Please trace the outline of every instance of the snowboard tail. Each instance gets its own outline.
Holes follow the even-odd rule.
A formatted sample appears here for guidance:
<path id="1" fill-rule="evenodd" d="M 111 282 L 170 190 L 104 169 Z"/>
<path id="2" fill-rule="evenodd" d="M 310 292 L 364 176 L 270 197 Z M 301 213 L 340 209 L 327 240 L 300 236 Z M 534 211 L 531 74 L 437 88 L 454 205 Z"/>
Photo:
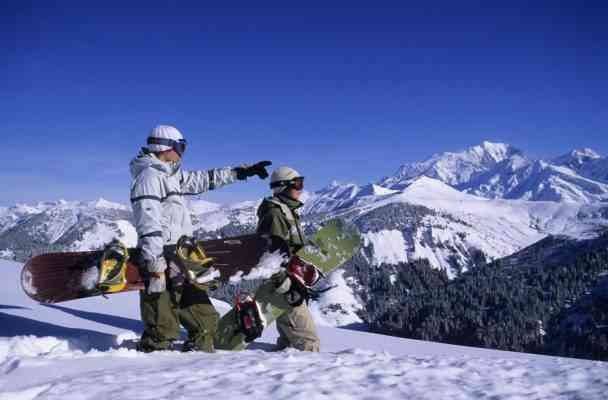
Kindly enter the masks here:
<path id="1" fill-rule="evenodd" d="M 120 288 L 115 285 L 97 286 L 100 282 L 100 265 L 103 252 L 97 251 L 89 252 L 51 253 L 37 256 L 29 260 L 24 266 L 21 273 L 21 285 L 26 294 L 34 300 L 44 303 L 55 303 L 105 294 L 141 289 L 145 286 L 136 265 L 130 262 L 120 267 L 119 275 L 121 279 Z"/>

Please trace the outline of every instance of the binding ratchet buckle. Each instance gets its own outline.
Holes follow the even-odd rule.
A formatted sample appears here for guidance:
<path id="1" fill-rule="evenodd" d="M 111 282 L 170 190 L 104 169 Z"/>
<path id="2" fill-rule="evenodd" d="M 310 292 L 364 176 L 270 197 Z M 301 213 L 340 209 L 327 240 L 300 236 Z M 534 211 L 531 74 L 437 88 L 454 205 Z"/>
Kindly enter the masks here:
<path id="1" fill-rule="evenodd" d="M 252 342 L 257 338 L 261 336 L 265 325 L 264 319 L 260 310 L 259 305 L 251 296 L 246 295 L 237 294 L 235 304 L 235 309 L 238 327 L 238 331 L 244 334 L 246 343 Z"/>
<path id="2" fill-rule="evenodd" d="M 176 256 L 184 268 L 189 280 L 194 281 L 200 276 L 208 272 L 209 268 L 214 261 L 214 258 L 207 256 L 200 242 L 196 242 L 193 237 L 183 236 L 178 241 L 176 247 Z"/>
<path id="3" fill-rule="evenodd" d="M 105 247 L 99 265 L 99 279 L 97 288 L 104 293 L 113 293 L 121 291 L 126 287 L 127 282 L 126 275 L 127 263 L 129 256 L 127 247 L 122 243 L 115 239 Z"/>

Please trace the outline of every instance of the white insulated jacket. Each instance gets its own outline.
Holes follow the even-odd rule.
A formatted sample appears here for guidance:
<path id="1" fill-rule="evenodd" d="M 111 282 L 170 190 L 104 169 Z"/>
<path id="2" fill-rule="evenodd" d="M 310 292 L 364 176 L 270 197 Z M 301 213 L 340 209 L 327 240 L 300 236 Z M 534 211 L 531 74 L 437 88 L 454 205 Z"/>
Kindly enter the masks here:
<path id="1" fill-rule="evenodd" d="M 192 236 L 193 230 L 190 214 L 184 196 L 189 195 L 196 195 L 232 183 L 236 180 L 236 174 L 231 167 L 212 169 L 205 171 L 182 171 L 180 163 L 170 163 L 161 161 L 152 153 L 143 151 L 130 162 L 130 169 L 133 180 L 130 193 L 135 225 L 138 236 L 138 247 L 142 249 L 144 259 L 148 260 L 150 265 L 155 263 L 163 254 L 163 246 L 175 244 L 182 235 Z"/>

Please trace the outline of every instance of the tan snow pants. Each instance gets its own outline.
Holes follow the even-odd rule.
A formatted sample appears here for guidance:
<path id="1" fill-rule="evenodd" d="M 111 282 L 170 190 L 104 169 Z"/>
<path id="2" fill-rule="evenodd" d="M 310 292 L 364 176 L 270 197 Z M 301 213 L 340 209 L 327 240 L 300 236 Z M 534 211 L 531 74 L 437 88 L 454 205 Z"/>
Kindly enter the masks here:
<path id="1" fill-rule="evenodd" d="M 320 348 L 320 342 L 312 316 L 306 304 L 302 304 L 292 308 L 278 318 L 276 322 L 280 337 L 277 340 L 277 345 L 280 349 L 288 347 L 292 347 L 304 351 L 319 352 Z"/>

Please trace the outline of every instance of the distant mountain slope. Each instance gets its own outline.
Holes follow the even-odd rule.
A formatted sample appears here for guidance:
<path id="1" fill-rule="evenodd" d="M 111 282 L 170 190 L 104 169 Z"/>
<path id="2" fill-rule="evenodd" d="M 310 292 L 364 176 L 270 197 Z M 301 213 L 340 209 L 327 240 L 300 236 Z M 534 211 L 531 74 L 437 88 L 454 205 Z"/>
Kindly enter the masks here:
<path id="1" fill-rule="evenodd" d="M 473 195 L 425 175 L 409 177 L 404 187 L 394 184 L 391 188 L 375 184 L 363 185 L 335 183 L 309 196 L 302 211 L 305 222 L 339 216 L 355 221 L 364 232 L 366 253 L 371 264 L 386 260 L 404 261 L 425 258 L 436 268 L 445 269 L 450 277 L 476 264 L 476 260 L 501 258 L 527 246 L 549 234 L 563 234 L 579 237 L 590 237 L 607 224 L 608 208 L 598 200 L 603 189 L 600 183 L 580 177 L 566 167 L 547 164 L 541 161 L 530 163 L 520 162 L 521 152 L 508 146 L 486 142 L 464 153 L 449 153 L 446 161 L 437 156 L 431 165 L 437 176 L 449 177 L 454 182 L 462 182 L 466 179 L 486 180 L 486 174 L 505 168 L 527 172 L 514 181 L 517 192 L 502 193 L 503 197 L 539 198 L 549 197 L 555 200 L 550 202 L 492 199 Z M 33 253 L 51 250 L 81 250 L 98 248 L 116 236 L 131 245 L 136 245 L 136 234 L 130 222 L 132 217 L 128 207 L 100 200 L 96 202 L 67 202 L 45 203 L 34 206 L 17 206 L 0 210 L 0 254 L 23 260 Z M 238 235 L 254 231 L 257 221 L 256 211 L 260 200 L 230 205 L 221 205 L 194 199 L 190 204 L 197 237 L 205 238 Z M 588 199 L 581 202 L 571 201 L 584 190 Z M 464 173 L 457 174 L 449 167 L 467 165 Z M 488 191 L 496 193 L 498 189 L 485 187 Z M 551 180 L 552 185 L 543 185 L 544 180 Z M 598 194 L 593 202 L 590 193 Z M 552 190 L 560 186 L 559 195 Z M 565 202 L 568 192 L 573 195 Z"/>
<path id="2" fill-rule="evenodd" d="M 4 212 L 3 221 L 6 225 L 0 227 L 0 250 L 9 250 L 16 259 L 24 260 L 32 254 L 50 250 L 86 250 L 100 248 L 115 237 L 120 239 L 130 246 L 134 246 L 137 240 L 135 230 L 131 223 L 131 211 L 125 206 L 100 199 L 93 202 L 71 202 L 61 201 L 53 203 L 42 203 L 33 207 L 20 205 L 9 208 Z"/>
<path id="3" fill-rule="evenodd" d="M 574 150 L 553 160 L 554 164 L 568 167 L 570 169 L 587 178 L 605 183 L 608 183 L 608 157 L 602 157 L 597 153 L 591 149 L 581 149 L 579 150 Z"/>
<path id="4" fill-rule="evenodd" d="M 490 260 L 504 257 L 541 239 L 548 234 L 562 234 L 578 237 L 590 237 L 608 223 L 605 207 L 601 204 L 591 205 L 577 203 L 492 200 L 463 193 L 437 180 L 426 177 L 420 177 L 411 181 L 405 189 L 373 196 L 358 196 L 359 191 L 345 203 L 315 202 L 314 215 L 323 215 L 327 218 L 338 216 L 355 221 L 363 232 L 372 262 L 390 259 L 404 261 L 425 258 L 436 268 L 445 269 L 450 277 L 458 270 L 468 269 L 479 251 Z M 332 187 L 332 194 L 340 192 L 339 188 Z M 321 191 L 321 196 L 325 196 L 328 191 Z"/>

